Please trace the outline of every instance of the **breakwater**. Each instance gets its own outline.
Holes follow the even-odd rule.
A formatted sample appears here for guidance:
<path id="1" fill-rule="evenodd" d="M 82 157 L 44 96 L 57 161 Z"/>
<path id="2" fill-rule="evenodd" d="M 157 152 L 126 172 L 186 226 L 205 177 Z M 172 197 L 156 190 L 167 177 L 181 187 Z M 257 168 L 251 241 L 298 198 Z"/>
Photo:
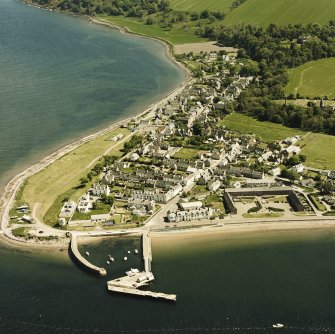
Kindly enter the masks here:
<path id="1" fill-rule="evenodd" d="M 70 247 L 69 246 L 70 253 L 77 264 L 82 268 L 90 272 L 101 275 L 101 276 L 105 276 L 107 273 L 105 268 L 98 267 L 94 265 L 91 263 L 81 255 L 78 249 L 78 240 L 76 235 L 72 234 L 71 236 Z"/>

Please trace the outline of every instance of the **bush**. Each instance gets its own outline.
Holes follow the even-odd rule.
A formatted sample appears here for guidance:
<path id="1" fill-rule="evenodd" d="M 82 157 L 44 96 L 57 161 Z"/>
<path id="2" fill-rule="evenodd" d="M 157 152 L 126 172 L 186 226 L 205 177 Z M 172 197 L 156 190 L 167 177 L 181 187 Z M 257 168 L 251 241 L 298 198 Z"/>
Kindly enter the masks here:
<path id="1" fill-rule="evenodd" d="M 253 207 L 251 208 L 246 212 L 251 213 L 255 213 L 259 211 L 260 209 L 257 207 Z"/>

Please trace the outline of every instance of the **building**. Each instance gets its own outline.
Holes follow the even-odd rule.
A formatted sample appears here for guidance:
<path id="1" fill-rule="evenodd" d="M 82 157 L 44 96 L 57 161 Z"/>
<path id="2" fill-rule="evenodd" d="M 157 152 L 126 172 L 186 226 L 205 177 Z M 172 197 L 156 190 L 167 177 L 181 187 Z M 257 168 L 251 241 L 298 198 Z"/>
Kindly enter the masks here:
<path id="1" fill-rule="evenodd" d="M 76 209 L 76 203 L 72 201 L 66 201 L 61 209 L 61 211 L 59 217 L 62 218 L 67 218 L 72 216 Z"/>
<path id="2" fill-rule="evenodd" d="M 98 214 L 96 215 L 91 215 L 91 222 L 94 223 L 104 223 L 108 221 L 110 217 L 110 215 L 108 214 Z"/>
<path id="3" fill-rule="evenodd" d="M 135 199 L 146 200 L 152 200 L 158 203 L 166 203 L 173 198 L 182 191 L 183 187 L 179 184 L 166 191 L 161 191 L 157 189 L 153 190 L 133 190 L 131 196 L 131 197 Z"/>
<path id="4" fill-rule="evenodd" d="M 108 186 L 103 184 L 95 183 L 92 188 L 91 191 L 92 195 L 101 197 L 100 196 L 104 195 L 108 196 L 110 194 L 110 190 Z"/>
<path id="5" fill-rule="evenodd" d="M 213 209 L 211 208 L 204 208 L 200 207 L 200 208 L 193 209 L 185 211 L 178 211 L 174 213 L 168 213 L 167 218 L 169 222 L 176 222 L 176 223 L 184 221 L 201 220 L 205 219 L 209 219 L 212 217 L 213 213 Z"/>
<path id="6" fill-rule="evenodd" d="M 304 166 L 301 162 L 300 164 L 296 165 L 291 168 L 292 171 L 296 173 L 300 173 L 304 171 Z"/>
<path id="7" fill-rule="evenodd" d="M 223 196 L 225 206 L 226 210 L 231 213 L 236 214 L 237 210 L 234 204 L 233 198 L 236 196 L 238 197 L 243 196 L 263 196 L 272 195 L 270 196 L 279 195 L 283 195 L 287 196 L 289 204 L 290 204 L 294 211 L 299 212 L 305 211 L 304 205 L 303 205 L 294 191 L 289 187 L 274 187 L 272 188 L 243 188 L 239 189 L 231 188 L 227 188 Z"/>
<path id="8" fill-rule="evenodd" d="M 155 201 L 153 200 L 143 200 L 139 199 L 129 198 L 128 201 L 128 209 L 134 214 L 142 216 L 148 214 L 152 214 L 155 208 Z"/>
<path id="9" fill-rule="evenodd" d="M 200 208 L 202 208 L 203 205 L 201 201 L 195 201 L 193 202 L 182 202 L 178 204 L 181 209 L 181 210 L 185 211 L 196 210 Z"/>
<path id="10" fill-rule="evenodd" d="M 217 181 L 210 182 L 207 187 L 209 191 L 213 192 L 217 191 L 220 187 L 221 186 L 221 182 L 219 180 L 215 180 Z"/>

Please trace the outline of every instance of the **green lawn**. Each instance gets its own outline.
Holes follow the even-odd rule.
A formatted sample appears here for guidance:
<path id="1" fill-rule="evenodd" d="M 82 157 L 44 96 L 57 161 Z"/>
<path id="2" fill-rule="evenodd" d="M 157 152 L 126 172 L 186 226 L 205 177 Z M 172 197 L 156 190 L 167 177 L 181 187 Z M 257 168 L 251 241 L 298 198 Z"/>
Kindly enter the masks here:
<path id="1" fill-rule="evenodd" d="M 309 195 L 310 198 L 313 203 L 317 209 L 317 210 L 322 211 L 326 211 L 326 207 L 321 203 L 316 195 Z"/>
<path id="2" fill-rule="evenodd" d="M 89 184 L 84 188 L 77 188 L 80 178 L 85 176 L 94 166 L 96 158 L 104 154 L 109 149 L 108 154 L 121 155 L 120 149 L 123 147 L 123 143 L 113 142 L 107 139 L 116 134 L 121 133 L 126 135 L 131 132 L 126 129 L 116 129 L 111 132 L 87 143 L 67 154 L 40 172 L 34 175 L 28 179 L 21 193 L 21 198 L 17 198 L 18 201 L 27 203 L 32 210 L 37 205 L 36 213 L 38 220 L 42 221 L 48 211 L 48 219 L 56 215 L 62 204 L 62 200 L 66 197 L 76 200 L 81 196 L 90 185 Z"/>
<path id="3" fill-rule="evenodd" d="M 288 84 L 285 88 L 285 92 L 288 96 L 289 93 L 296 94 L 298 93 L 303 96 L 310 97 L 315 97 L 319 96 L 321 97 L 328 96 L 328 98 L 335 98 L 335 58 L 329 58 L 310 62 L 298 67 L 289 70 L 289 76 L 290 80 Z"/>
<path id="4" fill-rule="evenodd" d="M 273 212 L 269 213 L 251 213 L 253 214 L 247 213 L 243 214 L 243 217 L 246 218 L 278 218 L 283 216 L 285 214 L 281 213 L 276 213 Z"/>
<path id="5" fill-rule="evenodd" d="M 268 26 L 271 22 L 280 25 L 297 24 L 299 23 L 304 24 L 313 23 L 326 24 L 330 20 L 335 18 L 335 0 L 247 0 L 236 9 L 228 13 L 224 20 L 224 24 L 232 25 L 240 23 L 253 24 L 261 26 Z"/>
<path id="6" fill-rule="evenodd" d="M 131 18 L 119 17 L 104 15 L 99 15 L 98 18 L 105 21 L 124 27 L 131 32 L 142 35 L 159 38 L 167 41 L 172 44 L 178 44 L 193 43 L 206 41 L 208 40 L 203 38 L 197 37 L 194 33 L 196 28 L 194 22 L 186 22 L 174 24 L 171 30 L 162 28 L 157 24 L 149 25 L 145 24 L 145 21 L 140 21 L 136 19 Z"/>
<path id="7" fill-rule="evenodd" d="M 311 133 L 298 142 L 302 149 L 302 153 L 307 156 L 306 164 L 312 167 L 322 169 L 335 169 L 335 149 L 334 151 L 335 143 L 335 136 L 328 135 L 316 133 Z"/>
<path id="8" fill-rule="evenodd" d="M 30 228 L 22 227 L 18 227 L 20 228 L 16 228 L 12 230 L 12 234 L 17 237 L 24 237 L 26 236 L 29 229 Z"/>
<path id="9" fill-rule="evenodd" d="M 172 157 L 177 159 L 192 160 L 196 158 L 199 152 L 199 150 L 191 148 L 185 148 L 183 147 L 172 156 Z"/>
<path id="10" fill-rule="evenodd" d="M 282 125 L 268 122 L 261 122 L 251 117 L 238 113 L 234 113 L 222 119 L 221 124 L 226 126 L 227 128 L 235 131 L 239 131 L 243 133 L 247 133 L 254 134 L 261 137 L 264 141 L 269 142 L 276 140 L 282 140 L 288 137 L 296 135 L 301 135 L 305 133 L 301 130 L 288 128 Z"/>
<path id="11" fill-rule="evenodd" d="M 234 0 L 171 0 L 169 1 L 171 9 L 178 11 L 200 12 L 206 9 L 210 11 L 215 11 L 228 12 Z"/>

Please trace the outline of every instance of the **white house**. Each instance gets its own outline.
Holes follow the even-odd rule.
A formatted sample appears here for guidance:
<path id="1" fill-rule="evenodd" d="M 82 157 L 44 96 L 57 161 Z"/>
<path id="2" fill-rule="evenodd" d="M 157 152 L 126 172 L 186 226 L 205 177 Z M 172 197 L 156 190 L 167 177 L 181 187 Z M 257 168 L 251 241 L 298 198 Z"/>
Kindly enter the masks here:
<path id="1" fill-rule="evenodd" d="M 291 168 L 292 171 L 296 173 L 300 173 L 303 172 L 304 168 L 304 166 L 301 162 L 300 164 L 296 165 Z"/>
<path id="2" fill-rule="evenodd" d="M 62 208 L 59 216 L 60 218 L 71 217 L 75 211 L 76 209 L 76 203 L 72 201 L 69 201 L 65 202 Z"/>
<path id="3" fill-rule="evenodd" d="M 92 195 L 97 196 L 107 195 L 107 197 L 110 193 L 110 190 L 108 186 L 103 184 L 95 183 L 92 188 L 91 191 Z"/>
<path id="4" fill-rule="evenodd" d="M 221 186 L 221 182 L 219 180 L 215 180 L 217 181 L 210 182 L 207 187 L 208 187 L 208 190 L 212 192 L 213 192 L 217 191 L 220 187 Z"/>
<path id="5" fill-rule="evenodd" d="M 185 211 L 178 211 L 174 213 L 168 213 L 167 218 L 169 222 L 174 222 L 189 221 L 196 220 L 209 219 L 212 217 L 213 213 L 213 209 L 209 208 L 205 207 L 207 208 L 199 208 L 191 210 Z"/>
<path id="6" fill-rule="evenodd" d="M 281 170 L 278 166 L 277 168 L 271 169 L 269 172 L 270 175 L 275 176 L 275 177 L 280 175 L 281 174 Z"/>

